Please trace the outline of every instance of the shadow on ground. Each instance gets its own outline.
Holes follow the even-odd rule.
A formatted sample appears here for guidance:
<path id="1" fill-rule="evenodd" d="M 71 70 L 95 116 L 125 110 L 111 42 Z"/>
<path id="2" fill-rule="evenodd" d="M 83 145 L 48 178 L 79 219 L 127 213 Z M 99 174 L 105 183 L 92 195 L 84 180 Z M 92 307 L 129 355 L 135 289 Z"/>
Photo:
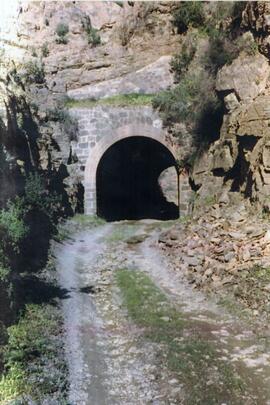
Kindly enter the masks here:
<path id="1" fill-rule="evenodd" d="M 44 281 L 39 278 L 35 276 L 24 276 L 17 281 L 16 285 L 16 289 L 19 293 L 18 294 L 20 299 L 19 301 L 24 305 L 29 303 L 38 304 L 46 304 L 44 303 L 56 304 L 56 299 L 66 299 L 70 297 L 68 289 L 61 288 L 50 282 Z"/>

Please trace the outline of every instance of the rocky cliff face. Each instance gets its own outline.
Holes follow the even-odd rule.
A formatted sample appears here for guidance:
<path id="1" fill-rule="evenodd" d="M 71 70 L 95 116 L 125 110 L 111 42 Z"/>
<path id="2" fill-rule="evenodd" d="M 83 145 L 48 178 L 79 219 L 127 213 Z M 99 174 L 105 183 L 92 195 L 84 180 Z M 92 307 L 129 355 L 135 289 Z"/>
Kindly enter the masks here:
<path id="1" fill-rule="evenodd" d="M 67 174 L 65 181 L 71 200 L 79 183 L 83 181 L 84 162 L 79 162 L 76 152 L 81 139 L 77 141 L 76 126 L 68 116 L 67 111 L 64 105 L 67 95 L 73 99 L 98 98 L 116 94 L 139 93 L 152 93 L 166 88 L 173 83 L 173 77 L 170 71 L 170 58 L 179 45 L 179 37 L 175 34 L 171 21 L 171 13 L 175 5 L 169 2 L 158 3 L 122 2 L 30 2 L 18 2 L 16 7 L 7 10 L 5 23 L 2 23 L 2 34 L 0 39 L 5 50 L 4 61 L 2 68 L 2 76 L 15 70 L 15 80 L 22 77 L 27 79 L 26 92 L 30 103 L 38 107 L 39 127 L 41 135 L 39 141 L 41 166 L 45 170 L 51 165 L 58 170 L 64 166 Z M 61 34 L 61 27 L 67 30 L 66 34 Z"/>
<path id="2" fill-rule="evenodd" d="M 259 54 L 248 56 L 242 54 L 229 65 L 225 65 L 217 74 L 216 85 L 216 91 L 224 103 L 224 115 L 219 140 L 214 143 L 208 152 L 196 162 L 193 171 L 193 177 L 197 185 L 201 187 L 199 193 L 206 196 L 210 191 L 222 202 L 229 202 L 230 198 L 236 198 L 232 193 L 238 192 L 243 196 L 248 198 L 269 210 L 269 135 L 270 116 L 269 111 L 269 56 L 267 48 L 269 39 L 268 32 L 268 5 L 263 2 L 248 3 L 243 15 L 242 24 L 252 32 L 259 48 Z"/>
<path id="3" fill-rule="evenodd" d="M 38 107 L 41 137 L 39 141 L 41 167 L 45 169 L 50 165 L 57 169 L 65 167 L 66 173 L 65 181 L 71 200 L 84 176 L 76 152 L 76 125 L 72 128 L 59 113 L 65 111 L 65 100 L 67 95 L 76 100 L 105 97 L 109 95 L 133 93 L 154 93 L 174 84 L 170 66 L 170 59 L 181 47 L 182 36 L 177 34 L 172 23 L 172 12 L 178 3 L 170 2 L 30 2 L 19 3 L 9 8 L 0 38 L 5 50 L 2 74 L 14 67 L 17 77 L 36 75 L 44 71 L 44 80 L 28 80 L 27 93 L 30 100 Z M 217 94 L 224 104 L 224 116 L 219 138 L 209 149 L 197 158 L 190 174 L 191 185 L 202 200 L 210 194 L 217 200 L 228 202 L 238 193 L 268 207 L 268 193 L 270 189 L 270 111 L 268 107 L 269 95 L 269 8 L 266 2 L 248 3 L 242 15 L 242 27 L 253 36 L 259 47 L 259 52 L 254 56 L 240 55 L 230 65 L 226 65 L 218 72 L 215 86 Z M 180 160 L 183 149 L 190 147 L 188 140 L 183 145 L 168 134 L 172 146 L 176 149 Z M 29 73 L 29 60 L 32 67 Z M 202 52 L 205 45 L 202 40 Z"/>

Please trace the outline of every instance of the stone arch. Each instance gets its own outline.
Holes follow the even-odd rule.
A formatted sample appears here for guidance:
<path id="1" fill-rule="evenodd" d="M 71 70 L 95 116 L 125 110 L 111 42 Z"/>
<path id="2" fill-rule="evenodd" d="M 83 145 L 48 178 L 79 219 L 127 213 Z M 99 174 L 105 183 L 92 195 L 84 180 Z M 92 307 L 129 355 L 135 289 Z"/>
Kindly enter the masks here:
<path id="1" fill-rule="evenodd" d="M 93 148 L 89 149 L 89 153 L 85 169 L 84 185 L 85 191 L 85 214 L 92 215 L 96 214 L 96 175 L 99 162 L 104 154 L 112 145 L 121 140 L 132 137 L 144 137 L 153 139 L 159 142 L 167 148 L 175 158 L 174 150 L 170 147 L 166 141 L 166 132 L 161 127 L 136 123 L 122 126 L 115 129 L 113 133 L 106 137 L 103 137 Z"/>

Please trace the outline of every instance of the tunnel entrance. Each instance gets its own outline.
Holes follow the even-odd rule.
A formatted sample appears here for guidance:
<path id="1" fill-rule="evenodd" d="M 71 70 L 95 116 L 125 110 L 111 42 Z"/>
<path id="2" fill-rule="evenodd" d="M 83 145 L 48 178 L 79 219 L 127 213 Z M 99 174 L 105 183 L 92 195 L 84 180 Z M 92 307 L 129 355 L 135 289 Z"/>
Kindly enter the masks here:
<path id="1" fill-rule="evenodd" d="M 168 202 L 163 193 L 158 180 L 161 173 L 166 169 L 173 166 L 176 168 L 176 163 L 172 154 L 164 145 L 157 141 L 150 138 L 139 136 L 134 136 L 119 141 L 109 147 L 102 157 L 99 163 L 96 176 L 97 198 L 97 215 L 109 221 L 113 221 L 127 219 L 141 219 L 148 218 L 166 220 L 178 218 L 179 214 L 179 209 L 175 203 Z"/>

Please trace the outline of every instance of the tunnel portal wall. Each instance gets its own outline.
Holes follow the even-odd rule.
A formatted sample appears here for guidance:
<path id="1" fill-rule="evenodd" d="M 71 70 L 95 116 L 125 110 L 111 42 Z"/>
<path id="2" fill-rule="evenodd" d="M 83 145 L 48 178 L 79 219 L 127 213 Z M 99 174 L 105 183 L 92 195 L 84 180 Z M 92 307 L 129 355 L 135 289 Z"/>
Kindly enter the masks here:
<path id="1" fill-rule="evenodd" d="M 79 133 L 77 142 L 73 142 L 72 149 L 78 158 L 85 191 L 84 204 L 85 213 L 89 215 L 95 215 L 97 210 L 96 201 L 96 173 L 99 162 L 106 150 L 115 143 L 126 138 L 137 136 L 147 137 L 156 140 L 165 146 L 172 154 L 175 158 L 175 152 L 170 144 L 166 135 L 166 131 L 162 127 L 162 122 L 157 114 L 150 106 L 138 107 L 120 107 L 98 106 L 90 108 L 74 108 L 70 110 L 71 114 L 78 119 L 78 123 Z M 181 214 L 186 214 L 188 209 L 188 199 L 186 191 L 180 192 L 180 205 L 182 209 Z M 185 178 L 183 186 L 187 189 L 187 183 Z M 180 188 L 181 190 L 182 184 L 180 181 Z"/>

